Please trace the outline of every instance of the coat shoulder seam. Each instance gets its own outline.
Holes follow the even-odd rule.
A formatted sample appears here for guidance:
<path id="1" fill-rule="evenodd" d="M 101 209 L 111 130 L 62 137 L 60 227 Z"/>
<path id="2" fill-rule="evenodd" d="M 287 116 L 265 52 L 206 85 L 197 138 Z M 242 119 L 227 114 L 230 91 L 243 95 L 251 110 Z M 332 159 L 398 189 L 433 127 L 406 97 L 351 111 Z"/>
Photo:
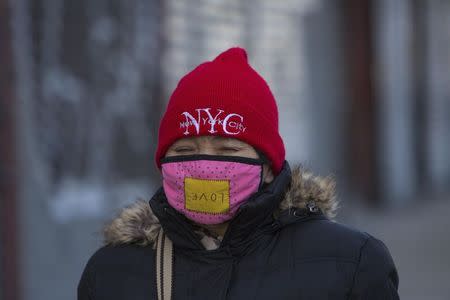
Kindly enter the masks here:
<path id="1" fill-rule="evenodd" d="M 349 298 L 347 299 L 351 299 L 353 291 L 354 288 L 359 274 L 362 257 L 363 252 L 370 239 L 370 237 L 367 233 L 363 233 L 366 237 L 365 241 L 364 242 L 361 246 L 359 251 L 359 255 L 353 278 L 351 287 L 349 293 Z"/>

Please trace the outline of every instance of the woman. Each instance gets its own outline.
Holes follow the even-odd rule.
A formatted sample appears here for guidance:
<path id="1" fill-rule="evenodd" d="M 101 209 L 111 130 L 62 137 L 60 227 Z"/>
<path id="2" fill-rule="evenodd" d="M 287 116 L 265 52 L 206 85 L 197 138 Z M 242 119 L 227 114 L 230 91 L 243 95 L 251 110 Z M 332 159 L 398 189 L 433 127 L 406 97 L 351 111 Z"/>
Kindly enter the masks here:
<path id="1" fill-rule="evenodd" d="M 89 259 L 78 286 L 78 300 L 153 299 L 369 299 L 376 300 L 397 299 L 398 275 L 388 250 L 382 242 L 369 234 L 358 231 L 331 221 L 336 209 L 333 180 L 316 177 L 298 167 L 291 170 L 285 159 L 284 144 L 278 132 L 278 114 L 275 100 L 265 81 L 248 64 L 245 49 L 231 48 L 212 61 L 203 63 L 182 78 L 172 95 L 160 125 L 157 150 L 155 158 L 163 178 L 162 186 L 148 202 L 140 201 L 124 209 L 121 214 L 104 229 L 105 245 Z"/>

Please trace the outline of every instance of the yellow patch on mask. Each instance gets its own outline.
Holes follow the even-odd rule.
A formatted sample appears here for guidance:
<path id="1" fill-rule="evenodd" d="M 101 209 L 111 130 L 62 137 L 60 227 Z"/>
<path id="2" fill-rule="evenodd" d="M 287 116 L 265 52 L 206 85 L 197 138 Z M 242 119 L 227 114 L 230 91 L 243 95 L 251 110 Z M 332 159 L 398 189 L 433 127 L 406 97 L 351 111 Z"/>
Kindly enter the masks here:
<path id="1" fill-rule="evenodd" d="M 185 206 L 187 210 L 195 212 L 216 214 L 227 213 L 230 208 L 229 192 L 230 188 L 230 184 L 228 180 L 213 180 L 205 179 L 185 178 L 184 182 L 185 198 Z"/>

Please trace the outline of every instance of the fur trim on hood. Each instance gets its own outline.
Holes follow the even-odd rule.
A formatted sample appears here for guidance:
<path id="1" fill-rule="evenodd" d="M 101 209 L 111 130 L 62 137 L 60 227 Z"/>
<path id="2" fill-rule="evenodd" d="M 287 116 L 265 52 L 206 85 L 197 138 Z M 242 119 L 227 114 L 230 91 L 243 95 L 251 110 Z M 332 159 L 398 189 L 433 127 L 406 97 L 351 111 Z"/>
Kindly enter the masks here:
<path id="1" fill-rule="evenodd" d="M 153 243 L 156 239 L 161 226 L 158 219 L 153 213 L 147 201 L 139 200 L 134 203 L 122 209 L 119 215 L 103 228 L 104 244 L 109 245 L 129 244 L 131 243 L 143 246 Z M 281 211 L 293 208 L 305 208 L 310 201 L 314 201 L 316 206 L 320 208 L 325 215 L 329 218 L 333 218 L 337 209 L 338 204 L 335 195 L 335 182 L 333 178 L 329 177 L 324 178 L 316 176 L 299 166 L 292 170 L 292 181 L 279 207 Z"/>

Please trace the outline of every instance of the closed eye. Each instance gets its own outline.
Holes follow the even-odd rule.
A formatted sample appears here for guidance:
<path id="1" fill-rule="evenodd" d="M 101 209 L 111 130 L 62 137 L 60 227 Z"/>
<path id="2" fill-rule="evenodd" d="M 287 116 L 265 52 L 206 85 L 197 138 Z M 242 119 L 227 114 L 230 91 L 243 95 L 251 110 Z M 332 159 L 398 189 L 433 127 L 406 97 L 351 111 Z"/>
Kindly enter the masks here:
<path id="1" fill-rule="evenodd" d="M 220 150 L 224 152 L 236 152 L 241 150 L 240 148 L 236 147 L 221 147 Z"/>
<path id="2" fill-rule="evenodd" d="M 185 147 L 178 147 L 173 150 L 177 153 L 183 153 L 195 151 L 194 150 L 192 147 L 187 147 L 183 146 Z"/>

